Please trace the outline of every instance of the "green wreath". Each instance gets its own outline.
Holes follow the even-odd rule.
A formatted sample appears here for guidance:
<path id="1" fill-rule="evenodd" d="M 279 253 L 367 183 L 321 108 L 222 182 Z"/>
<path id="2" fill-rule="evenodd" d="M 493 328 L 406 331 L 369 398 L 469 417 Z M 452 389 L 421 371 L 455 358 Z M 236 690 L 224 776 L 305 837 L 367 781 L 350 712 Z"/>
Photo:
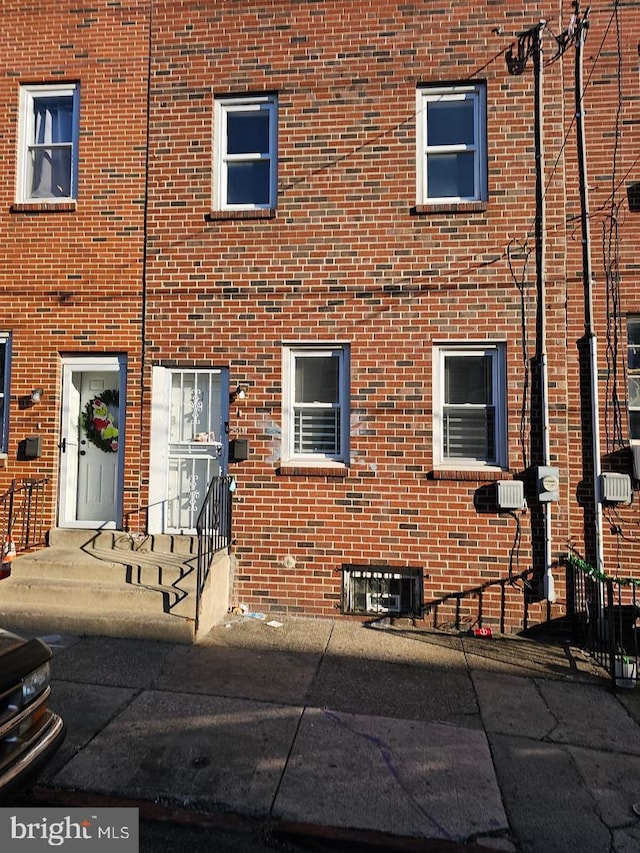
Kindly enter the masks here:
<path id="1" fill-rule="evenodd" d="M 107 390 L 98 395 L 94 395 L 87 403 L 80 417 L 80 425 L 90 442 L 104 452 L 117 452 L 119 431 L 114 422 L 114 415 L 109 411 L 109 407 L 119 407 L 119 394 L 117 390 Z"/>

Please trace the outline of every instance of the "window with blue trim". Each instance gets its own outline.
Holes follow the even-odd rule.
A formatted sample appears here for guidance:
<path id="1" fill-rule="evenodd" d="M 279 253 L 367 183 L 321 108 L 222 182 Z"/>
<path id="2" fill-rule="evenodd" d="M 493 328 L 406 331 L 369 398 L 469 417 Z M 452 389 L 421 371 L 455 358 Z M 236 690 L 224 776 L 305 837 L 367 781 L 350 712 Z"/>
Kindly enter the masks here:
<path id="1" fill-rule="evenodd" d="M 21 90 L 20 111 L 20 139 L 17 196 L 18 202 L 64 202 L 77 199 L 78 125 L 78 88 L 75 83 L 49 85 L 23 86 Z"/>

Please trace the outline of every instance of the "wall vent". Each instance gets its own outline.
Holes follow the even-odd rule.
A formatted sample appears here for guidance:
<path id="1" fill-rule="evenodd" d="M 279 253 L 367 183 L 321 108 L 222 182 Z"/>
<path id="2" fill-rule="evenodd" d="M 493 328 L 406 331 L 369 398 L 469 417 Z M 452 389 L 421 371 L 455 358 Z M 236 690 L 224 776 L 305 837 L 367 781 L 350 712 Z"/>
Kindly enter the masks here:
<path id="1" fill-rule="evenodd" d="M 632 498 L 631 478 L 627 474 L 623 474 L 614 472 L 607 472 L 600 475 L 600 489 L 602 502 L 613 503 L 630 503 Z"/>
<path id="2" fill-rule="evenodd" d="M 525 508 L 524 482 L 520 480 L 500 480 L 496 482 L 497 490 L 496 502 L 499 510 L 513 510 Z"/>

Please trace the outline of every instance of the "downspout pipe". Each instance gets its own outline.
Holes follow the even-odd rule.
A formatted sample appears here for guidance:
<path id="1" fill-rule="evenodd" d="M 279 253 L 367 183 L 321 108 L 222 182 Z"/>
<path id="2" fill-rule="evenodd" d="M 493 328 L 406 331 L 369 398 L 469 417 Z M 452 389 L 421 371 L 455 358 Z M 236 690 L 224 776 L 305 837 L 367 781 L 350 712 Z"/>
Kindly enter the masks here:
<path id="1" fill-rule="evenodd" d="M 593 502 L 595 559 L 596 567 L 600 574 L 604 573 L 603 538 L 603 523 L 601 493 L 601 458 L 599 417 L 597 339 L 594 331 L 592 302 L 593 276 L 591 256 L 590 218 L 585 137 L 585 123 L 583 93 L 583 50 L 588 24 L 586 18 L 587 12 L 583 21 L 579 23 L 576 38 L 575 86 L 578 157 L 582 242 L 582 256 L 584 299 L 584 317 L 585 335 L 589 344 L 589 384 L 592 451 Z"/>
<path id="2" fill-rule="evenodd" d="M 550 424 L 548 393 L 548 369 L 546 345 L 546 236 L 545 173 L 544 141 L 543 136 L 543 55 L 542 34 L 547 21 L 541 20 L 535 32 L 534 73 L 535 109 L 536 193 L 536 264 L 537 286 L 537 349 L 536 358 L 539 370 L 541 413 L 541 434 L 542 442 L 541 455 L 542 465 L 550 466 Z M 552 571 L 552 505 L 550 500 L 544 503 L 544 560 L 543 593 L 549 603 L 555 602 L 556 598 L 554 577 Z"/>

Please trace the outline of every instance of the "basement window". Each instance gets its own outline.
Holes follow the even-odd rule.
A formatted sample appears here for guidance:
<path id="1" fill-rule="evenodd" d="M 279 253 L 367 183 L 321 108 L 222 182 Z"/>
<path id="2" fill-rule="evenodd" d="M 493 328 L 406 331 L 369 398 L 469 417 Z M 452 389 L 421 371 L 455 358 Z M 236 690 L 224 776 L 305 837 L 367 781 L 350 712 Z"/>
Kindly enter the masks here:
<path id="1" fill-rule="evenodd" d="M 421 568 L 400 568 L 381 566 L 343 565 L 342 570 L 342 613 L 347 614 L 422 616 L 423 602 L 423 572 Z"/>

